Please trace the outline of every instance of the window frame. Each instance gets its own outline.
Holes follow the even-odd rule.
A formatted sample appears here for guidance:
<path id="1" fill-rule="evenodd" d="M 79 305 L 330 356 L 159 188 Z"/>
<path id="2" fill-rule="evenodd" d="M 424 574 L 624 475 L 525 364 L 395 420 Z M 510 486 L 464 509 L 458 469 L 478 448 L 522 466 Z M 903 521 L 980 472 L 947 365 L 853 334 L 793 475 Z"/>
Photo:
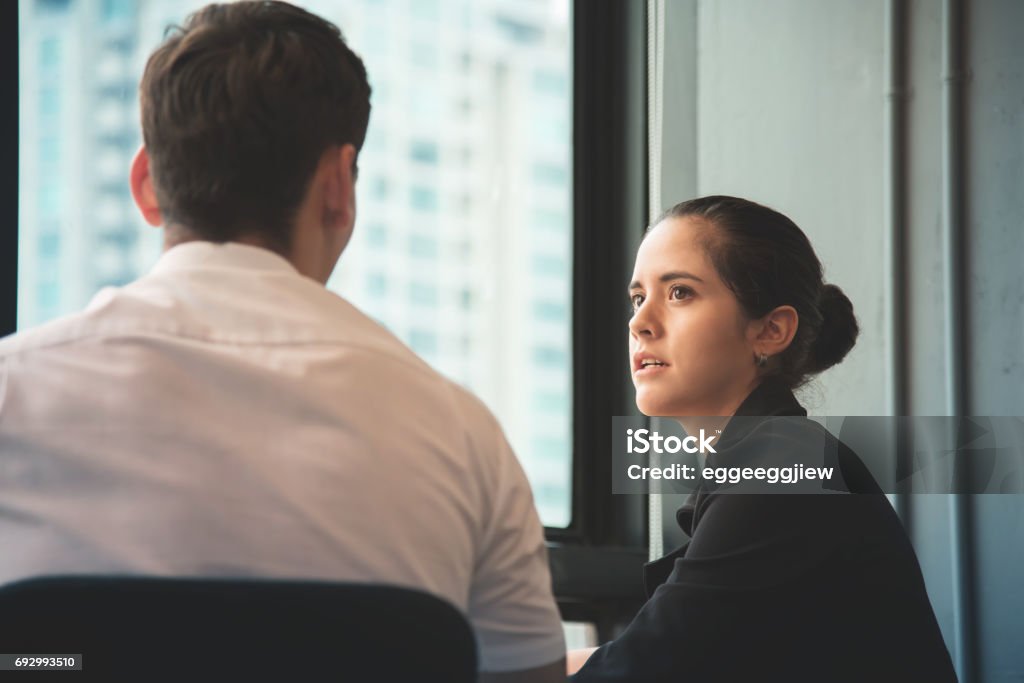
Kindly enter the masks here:
<path id="1" fill-rule="evenodd" d="M 19 135 L 19 15 L 17 2 L 0 3 L 0 82 L 6 85 L 8 96 L 4 98 L 0 116 L 0 129 L 8 139 L 8 144 L 3 147 L 13 152 L 5 155 L 0 184 L 0 206 L 6 219 L 0 218 L 5 229 L 0 229 L 0 337 L 14 333 L 17 325 L 17 296 L 19 235 L 18 222 L 19 166 L 20 162 Z"/>
<path id="2" fill-rule="evenodd" d="M 625 290 L 648 217 L 646 57 L 646 4 L 632 0 L 609 0 L 599 3 L 577 0 L 572 4 L 573 48 L 573 392 L 572 521 L 567 529 L 546 528 L 555 594 L 565 619 L 594 622 L 601 642 L 611 638 L 628 622 L 644 600 L 641 565 L 647 561 L 647 495 L 612 495 L 610 420 L 614 415 L 637 415 L 628 365 L 628 305 Z"/>

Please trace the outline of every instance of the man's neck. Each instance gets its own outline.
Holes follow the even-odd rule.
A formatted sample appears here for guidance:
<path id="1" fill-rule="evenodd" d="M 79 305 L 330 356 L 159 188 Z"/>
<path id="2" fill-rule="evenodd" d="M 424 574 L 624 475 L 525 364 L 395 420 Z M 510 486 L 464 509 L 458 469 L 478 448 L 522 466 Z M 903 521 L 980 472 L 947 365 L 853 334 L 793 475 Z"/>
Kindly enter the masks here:
<path id="1" fill-rule="evenodd" d="M 292 254 L 284 253 L 264 239 L 258 236 L 248 235 L 242 235 L 227 242 L 262 248 L 272 252 L 289 261 L 298 272 L 317 280 L 316 274 L 307 273 L 304 269 L 305 264 L 299 263 Z M 164 231 L 163 251 L 165 252 L 179 245 L 191 242 L 197 242 L 210 241 L 183 226 L 165 226 Z"/>

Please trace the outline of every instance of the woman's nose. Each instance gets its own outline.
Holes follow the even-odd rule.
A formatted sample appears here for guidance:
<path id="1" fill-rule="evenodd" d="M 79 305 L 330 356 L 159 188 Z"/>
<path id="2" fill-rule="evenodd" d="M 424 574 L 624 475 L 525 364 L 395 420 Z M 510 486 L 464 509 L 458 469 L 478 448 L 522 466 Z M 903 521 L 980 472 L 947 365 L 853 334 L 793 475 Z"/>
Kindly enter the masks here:
<path id="1" fill-rule="evenodd" d="M 656 336 L 656 317 L 652 310 L 652 306 L 645 303 L 635 310 L 628 324 L 631 335 L 637 338 Z"/>

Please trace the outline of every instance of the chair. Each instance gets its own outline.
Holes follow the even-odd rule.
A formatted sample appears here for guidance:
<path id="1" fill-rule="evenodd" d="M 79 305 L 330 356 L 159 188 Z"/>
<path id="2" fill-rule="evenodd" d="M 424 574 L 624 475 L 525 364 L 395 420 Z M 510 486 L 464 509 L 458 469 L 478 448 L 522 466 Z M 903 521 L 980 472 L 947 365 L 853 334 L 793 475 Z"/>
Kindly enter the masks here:
<path id="1" fill-rule="evenodd" d="M 58 680 L 143 681 L 421 681 L 455 683 L 476 681 L 476 643 L 464 615 L 448 603 L 427 593 L 389 586 L 297 581 L 72 576 L 31 579 L 0 587 L 0 652 L 12 654 L 82 654 L 83 671 L 51 674 Z"/>

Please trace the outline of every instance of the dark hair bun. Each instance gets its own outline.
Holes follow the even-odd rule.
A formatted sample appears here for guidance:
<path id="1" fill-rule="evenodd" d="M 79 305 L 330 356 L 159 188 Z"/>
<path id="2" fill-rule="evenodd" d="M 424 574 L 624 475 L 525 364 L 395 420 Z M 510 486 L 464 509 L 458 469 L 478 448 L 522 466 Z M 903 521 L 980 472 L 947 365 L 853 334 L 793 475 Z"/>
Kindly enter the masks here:
<path id="1" fill-rule="evenodd" d="M 833 366 L 841 361 L 855 344 L 859 331 L 859 327 L 853 311 L 852 303 L 839 287 L 825 283 L 819 296 L 818 307 L 823 319 L 820 331 L 811 348 L 807 371 L 814 373 L 819 373 Z"/>
<path id="2" fill-rule="evenodd" d="M 714 228 L 701 234 L 702 245 L 721 279 L 734 294 L 748 320 L 759 320 L 781 305 L 793 306 L 800 322 L 790 343 L 764 373 L 778 379 L 791 388 L 800 387 L 815 375 L 839 363 L 854 345 L 859 331 L 851 302 L 837 286 L 824 284 L 821 263 L 806 235 L 790 218 L 768 207 L 737 197 L 715 195 L 688 200 L 670 208 L 656 224 L 670 218 L 699 217 Z"/>

